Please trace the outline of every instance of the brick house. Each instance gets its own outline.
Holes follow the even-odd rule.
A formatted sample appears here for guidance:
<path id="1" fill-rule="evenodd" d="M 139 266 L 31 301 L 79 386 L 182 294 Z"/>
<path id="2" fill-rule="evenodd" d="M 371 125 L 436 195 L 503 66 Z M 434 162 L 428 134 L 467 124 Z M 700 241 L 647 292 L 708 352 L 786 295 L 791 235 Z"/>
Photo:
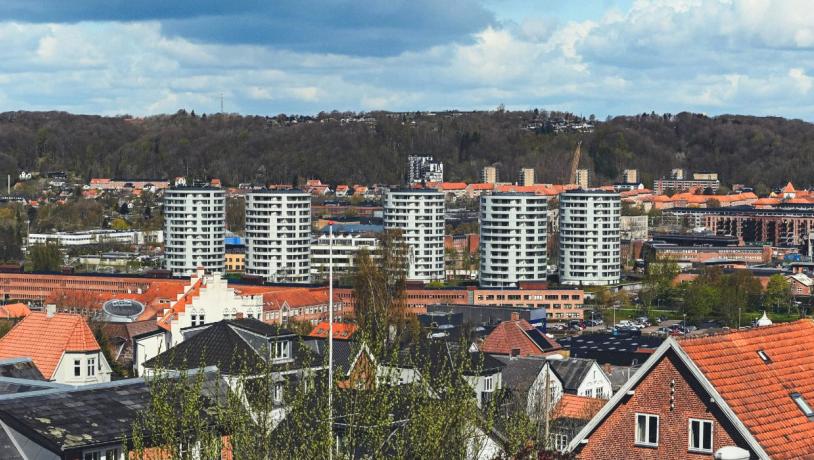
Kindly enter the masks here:
<path id="1" fill-rule="evenodd" d="M 796 322 L 713 336 L 680 340 L 668 338 L 642 367 L 574 438 L 567 447 L 580 458 L 602 459 L 607 458 L 709 458 L 721 449 L 740 452 L 744 458 L 778 459 L 809 458 L 814 450 L 814 370 L 814 321 L 801 320 Z"/>

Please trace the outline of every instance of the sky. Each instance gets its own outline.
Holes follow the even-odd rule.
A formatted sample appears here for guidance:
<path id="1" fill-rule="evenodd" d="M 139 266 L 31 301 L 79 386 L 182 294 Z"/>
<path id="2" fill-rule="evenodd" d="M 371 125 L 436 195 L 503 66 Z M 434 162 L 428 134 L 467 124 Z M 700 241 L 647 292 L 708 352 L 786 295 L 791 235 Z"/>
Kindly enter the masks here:
<path id="1" fill-rule="evenodd" d="M 322 111 L 489 110 L 503 104 L 506 108 L 560 110 L 599 117 L 646 112 L 773 115 L 814 121 L 814 11 L 809 0 L 547 0 L 173 0 L 2 0 L 0 8 L 0 110 L 62 110 L 74 113 L 140 116 L 174 112 L 181 108 L 202 113 L 219 112 L 222 94 L 225 111 L 246 114 L 314 114 Z"/>

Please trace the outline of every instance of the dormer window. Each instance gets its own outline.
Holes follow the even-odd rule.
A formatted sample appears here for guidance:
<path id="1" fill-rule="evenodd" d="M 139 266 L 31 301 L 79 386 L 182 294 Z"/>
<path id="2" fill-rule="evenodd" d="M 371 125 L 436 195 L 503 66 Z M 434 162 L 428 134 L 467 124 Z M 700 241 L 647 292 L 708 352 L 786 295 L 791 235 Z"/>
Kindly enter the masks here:
<path id="1" fill-rule="evenodd" d="M 804 398 L 800 393 L 791 393 L 791 397 L 798 406 L 803 413 L 810 421 L 814 420 L 814 411 Z"/>
<path id="2" fill-rule="evenodd" d="M 772 362 L 771 358 L 770 358 L 764 350 L 758 350 L 757 353 L 763 362 L 768 364 Z"/>
<path id="3" fill-rule="evenodd" d="M 291 359 L 291 342 L 286 340 L 282 340 L 273 342 L 272 341 L 271 348 L 271 357 L 272 361 L 283 361 Z"/>

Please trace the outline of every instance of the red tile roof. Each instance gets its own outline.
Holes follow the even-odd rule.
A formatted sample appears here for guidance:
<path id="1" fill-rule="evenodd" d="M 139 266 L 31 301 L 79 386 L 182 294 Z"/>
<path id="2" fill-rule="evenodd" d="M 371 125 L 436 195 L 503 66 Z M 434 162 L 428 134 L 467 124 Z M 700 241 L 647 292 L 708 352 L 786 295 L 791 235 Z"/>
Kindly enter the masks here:
<path id="1" fill-rule="evenodd" d="M 20 318 L 28 316 L 32 312 L 27 305 L 23 303 L 16 303 L 14 304 L 8 304 L 0 306 L 0 318 Z"/>
<path id="2" fill-rule="evenodd" d="M 790 182 L 787 183 L 787 184 L 782 190 L 783 193 L 793 193 L 796 191 L 792 183 Z"/>
<path id="3" fill-rule="evenodd" d="M 203 285 L 204 278 L 198 277 L 194 282 L 190 289 L 189 289 L 173 304 L 169 310 L 162 318 L 158 320 L 158 325 L 165 329 L 170 330 L 171 321 L 177 317 L 179 313 L 185 312 L 186 306 L 192 303 L 194 297 L 200 296 L 200 291 Z"/>
<path id="4" fill-rule="evenodd" d="M 595 416 L 608 400 L 564 393 L 554 408 L 552 419 L 565 418 L 569 418 L 579 420 L 589 420 Z"/>
<path id="5" fill-rule="evenodd" d="M 333 327 L 333 335 L 334 339 L 346 340 L 350 339 L 357 329 L 356 325 L 352 323 L 340 323 L 334 322 Z M 329 324 L 326 320 L 316 325 L 309 335 L 310 337 L 323 338 L 327 338 L 329 331 Z"/>
<path id="6" fill-rule="evenodd" d="M 23 357 L 30 357 L 39 370 L 47 379 L 51 379 L 64 352 L 84 352 L 99 351 L 100 347 L 85 319 L 79 315 L 59 313 L 51 317 L 42 312 L 33 312 L 9 331 L 4 337 L 0 338 L 0 359 Z"/>
<path id="7" fill-rule="evenodd" d="M 801 394 L 810 405 L 814 406 L 814 322 L 810 320 L 801 320 L 795 322 L 710 337 L 681 340 L 679 344 L 772 459 L 802 458 L 814 452 L 814 422 L 808 420 L 790 396 L 794 392 Z M 758 354 L 759 349 L 766 353 L 771 362 L 765 363 Z"/>
<path id="8" fill-rule="evenodd" d="M 493 331 L 486 337 L 481 346 L 481 350 L 486 353 L 509 355 L 515 350 L 519 350 L 519 356 L 544 356 L 552 351 L 562 348 L 555 340 L 550 339 L 525 320 L 504 321 L 497 325 Z M 545 345 L 542 347 L 533 339 L 532 334 Z"/>
<path id="9" fill-rule="evenodd" d="M 290 308 L 296 308 L 308 306 L 324 305 L 328 304 L 328 287 L 321 288 L 290 288 L 269 292 L 263 294 L 264 307 L 264 311 L 271 311 L 280 310 L 284 303 L 287 303 Z M 333 299 L 336 303 L 337 298 Z"/>

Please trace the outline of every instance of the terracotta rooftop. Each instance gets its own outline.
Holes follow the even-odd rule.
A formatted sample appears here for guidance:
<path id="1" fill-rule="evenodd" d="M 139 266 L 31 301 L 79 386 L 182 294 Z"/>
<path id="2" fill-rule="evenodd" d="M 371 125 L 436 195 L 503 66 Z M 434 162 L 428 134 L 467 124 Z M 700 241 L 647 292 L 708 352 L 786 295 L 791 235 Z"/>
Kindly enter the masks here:
<path id="1" fill-rule="evenodd" d="M 796 191 L 792 183 L 790 182 L 789 181 L 785 187 L 783 187 L 782 192 L 787 193 L 793 193 Z"/>
<path id="2" fill-rule="evenodd" d="M 355 324 L 351 323 L 340 323 L 334 322 L 333 327 L 333 338 L 341 340 L 349 340 L 356 331 L 357 328 Z M 310 337 L 321 338 L 327 338 L 329 331 L 329 324 L 326 320 L 316 325 L 313 330 L 309 334 Z"/>
<path id="3" fill-rule="evenodd" d="M 694 339 L 680 340 L 680 346 L 703 373 L 766 452 L 774 459 L 808 458 L 814 450 L 814 421 L 809 420 L 792 398 L 793 393 L 799 394 L 814 408 L 814 322 L 810 320 L 800 320 L 795 322 L 753 329 L 746 331 Z M 769 359 L 765 362 L 759 352 Z"/>
<path id="4" fill-rule="evenodd" d="M 509 355 L 515 350 L 519 352 L 519 356 L 544 356 L 553 351 L 561 349 L 560 345 L 552 339 L 548 338 L 545 334 L 538 330 L 524 319 L 519 320 L 503 321 L 486 337 L 481 346 L 481 352 L 494 354 Z"/>
<path id="5" fill-rule="evenodd" d="M 204 277 L 200 277 L 195 280 L 190 288 L 179 298 L 175 302 L 164 316 L 158 320 L 158 325 L 163 328 L 169 330 L 170 328 L 171 321 L 177 317 L 179 313 L 185 312 L 186 306 L 191 304 L 194 298 L 195 297 L 200 295 L 200 291 L 203 285 Z"/>
<path id="6" fill-rule="evenodd" d="M 263 294 L 264 311 L 273 311 L 280 310 L 285 303 L 291 308 L 297 308 L 305 306 L 324 305 L 328 303 L 328 289 L 323 287 L 318 288 L 290 288 L 269 292 Z M 333 301 L 338 302 L 337 297 Z"/>
<path id="7" fill-rule="evenodd" d="M 0 306 L 0 318 L 20 318 L 28 316 L 32 312 L 27 305 L 23 303 L 15 303 L 13 304 L 8 304 Z"/>
<path id="8" fill-rule="evenodd" d="M 22 357 L 30 357 L 46 379 L 52 379 L 63 353 L 67 351 L 81 352 L 99 351 L 100 347 L 85 319 L 79 315 L 59 313 L 49 317 L 43 312 L 33 312 L 9 331 L 4 337 L 0 338 L 0 359 Z"/>
<path id="9" fill-rule="evenodd" d="M 567 418 L 579 420 L 590 420 L 593 416 L 597 414 L 607 401 L 607 400 L 564 393 L 554 408 L 552 419 Z"/>

